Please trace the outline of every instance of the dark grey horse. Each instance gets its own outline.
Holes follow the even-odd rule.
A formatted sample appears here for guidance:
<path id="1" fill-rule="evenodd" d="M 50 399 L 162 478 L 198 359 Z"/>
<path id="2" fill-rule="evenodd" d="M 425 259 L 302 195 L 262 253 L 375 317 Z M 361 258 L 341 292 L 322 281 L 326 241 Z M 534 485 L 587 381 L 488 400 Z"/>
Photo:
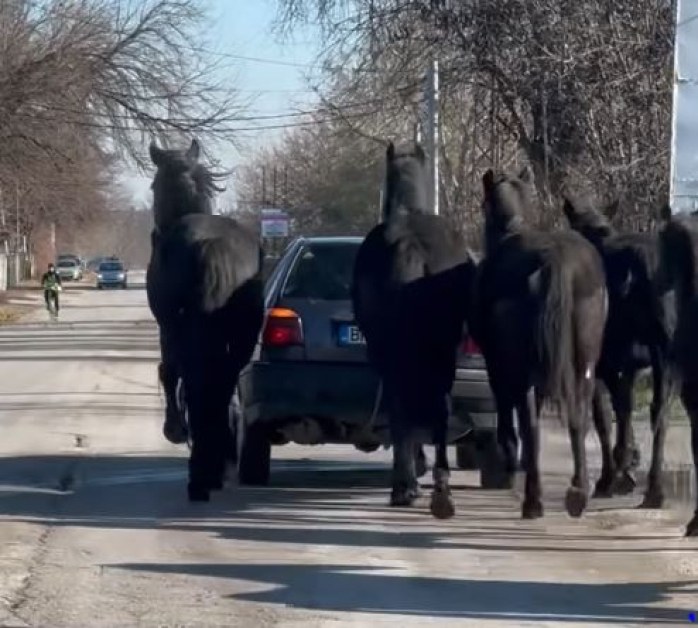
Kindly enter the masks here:
<path id="1" fill-rule="evenodd" d="M 195 139 L 187 151 L 161 149 L 152 144 L 149 151 L 157 170 L 153 183 L 155 229 L 152 234 L 152 252 L 147 274 L 148 302 L 159 327 L 161 353 L 160 376 L 166 395 L 165 435 L 171 442 L 183 442 L 187 436 L 182 417 L 183 408 L 177 394 L 179 383 L 183 383 L 192 447 L 189 463 L 188 497 L 193 501 L 208 501 L 210 490 L 222 488 L 226 460 L 235 457 L 234 442 L 229 423 L 229 407 L 241 369 L 249 362 L 263 322 L 264 311 L 261 272 L 263 253 L 256 235 L 231 218 L 212 215 L 211 200 L 215 187 L 213 175 L 198 161 L 199 146 Z"/>
<path id="2" fill-rule="evenodd" d="M 674 300 L 665 288 L 658 286 L 659 250 L 658 235 L 653 233 L 619 233 L 614 230 L 605 216 L 586 199 L 567 197 L 563 208 L 571 227 L 579 232 L 595 246 L 604 260 L 609 296 L 609 313 L 601 358 L 597 368 L 597 375 L 609 391 L 617 420 L 617 438 L 612 461 L 604 457 L 602 474 L 597 486 L 597 495 L 623 494 L 633 491 L 635 480 L 632 470 L 640 459 L 636 449 L 632 423 L 633 387 L 639 371 L 651 367 L 653 378 L 653 397 L 650 410 L 651 423 L 654 439 L 647 489 L 641 506 L 647 508 L 661 508 L 664 498 L 661 476 L 666 430 L 666 417 L 672 392 L 671 371 L 668 364 L 669 346 L 675 319 Z M 599 389 L 594 402 L 594 418 L 601 439 L 610 437 L 611 417 L 604 411 Z M 615 482 L 613 464 L 616 468 Z"/>
<path id="3" fill-rule="evenodd" d="M 585 445 L 594 387 L 594 371 L 600 354 L 607 309 L 607 299 L 602 261 L 593 246 L 574 231 L 547 233 L 525 228 L 522 218 L 530 209 L 532 189 L 530 169 L 526 168 L 517 176 L 495 173 L 489 169 L 484 176 L 485 256 L 480 265 L 474 323 L 475 337 L 483 351 L 498 411 L 498 439 L 504 454 L 508 473 L 513 477 L 516 467 L 516 442 L 513 413 L 516 409 L 522 441 L 522 462 L 526 473 L 525 496 L 522 506 L 522 518 L 541 518 L 543 512 L 539 466 L 539 413 L 544 399 L 557 402 L 568 425 L 574 461 L 574 474 L 565 500 L 568 513 L 578 518 L 585 510 L 588 499 L 588 478 Z"/>
<path id="4" fill-rule="evenodd" d="M 357 323 L 366 337 L 369 360 L 378 371 L 383 385 L 383 402 L 388 412 L 393 449 L 393 471 L 391 504 L 397 506 L 411 505 L 419 494 L 415 455 L 421 443 L 434 442 L 436 449 L 433 473 L 435 483 L 431 503 L 431 512 L 436 518 L 452 517 L 456 509 L 450 494 L 447 452 L 447 433 L 450 393 L 455 373 L 457 349 L 462 337 L 469 293 L 476 267 L 462 239 L 442 217 L 428 214 L 425 157 L 419 144 L 397 147 L 391 143 L 387 150 L 387 173 L 382 222 L 369 233 L 359 249 L 355 263 L 352 299 Z"/>
<path id="5" fill-rule="evenodd" d="M 698 485 L 698 214 L 672 216 L 670 208 L 666 207 L 662 216 L 665 222 L 660 234 L 660 253 L 661 257 L 660 276 L 667 285 L 675 290 L 675 294 L 678 318 L 672 346 L 672 360 L 680 380 L 680 396 L 691 423 L 691 442 L 696 481 Z M 686 536 L 698 537 L 698 494 L 695 513 L 686 530 Z"/>

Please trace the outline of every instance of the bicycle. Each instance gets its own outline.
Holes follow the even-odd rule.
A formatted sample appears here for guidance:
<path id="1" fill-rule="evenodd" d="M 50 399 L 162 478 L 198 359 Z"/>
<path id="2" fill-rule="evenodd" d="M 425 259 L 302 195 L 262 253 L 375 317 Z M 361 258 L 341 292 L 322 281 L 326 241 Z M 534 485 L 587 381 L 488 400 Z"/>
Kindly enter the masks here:
<path id="1" fill-rule="evenodd" d="M 47 307 L 51 321 L 56 322 L 58 319 L 57 298 L 56 297 L 62 290 L 61 286 L 56 284 L 52 286 L 46 287 L 44 290 L 55 294 L 50 294 L 47 303 Z"/>

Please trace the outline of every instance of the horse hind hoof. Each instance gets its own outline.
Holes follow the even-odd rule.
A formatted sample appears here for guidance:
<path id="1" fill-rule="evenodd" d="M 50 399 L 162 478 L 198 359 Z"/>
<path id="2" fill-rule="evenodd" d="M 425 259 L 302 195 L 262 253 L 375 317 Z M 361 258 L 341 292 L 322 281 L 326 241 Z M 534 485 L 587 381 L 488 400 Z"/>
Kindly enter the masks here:
<path id="1" fill-rule="evenodd" d="M 637 486 L 637 482 L 633 474 L 626 470 L 621 473 L 616 479 L 613 485 L 613 492 L 617 495 L 628 495 L 632 493 Z"/>
<path id="2" fill-rule="evenodd" d="M 447 491 L 439 490 L 435 490 L 432 495 L 430 506 L 430 510 L 433 516 L 438 519 L 451 519 L 455 514 L 455 503 L 451 496 Z"/>
<path id="3" fill-rule="evenodd" d="M 688 524 L 686 528 L 685 537 L 698 537 L 698 513 L 696 513 L 692 520 Z"/>
<path id="4" fill-rule="evenodd" d="M 586 508 L 588 499 L 587 494 L 581 488 L 575 487 L 570 487 L 567 491 L 565 499 L 565 507 L 570 517 L 579 518 L 584 512 Z"/>
<path id="5" fill-rule="evenodd" d="M 525 501 L 522 505 L 522 509 L 521 513 L 524 520 L 532 520 L 544 517 L 544 509 L 542 503 L 539 501 L 533 501 L 527 502 Z"/>
<path id="6" fill-rule="evenodd" d="M 190 502 L 210 502 L 210 493 L 209 489 L 204 487 L 190 484 L 188 486 L 188 497 Z"/>
<path id="7" fill-rule="evenodd" d="M 662 509 L 664 501 L 664 496 L 659 492 L 652 491 L 648 491 L 645 495 L 642 502 L 638 507 L 641 509 Z"/>
<path id="8" fill-rule="evenodd" d="M 413 505 L 416 500 L 420 495 L 418 489 L 393 489 L 390 500 L 390 506 L 395 507 L 409 507 Z"/>
<path id="9" fill-rule="evenodd" d="M 601 478 L 597 483 L 592 497 L 599 499 L 599 498 L 604 499 L 613 497 L 613 484 L 612 480 L 608 480 Z"/>
<path id="10" fill-rule="evenodd" d="M 186 443 L 188 438 L 188 432 L 185 427 L 174 422 L 166 421 L 163 427 L 163 436 L 171 443 L 177 445 Z"/>

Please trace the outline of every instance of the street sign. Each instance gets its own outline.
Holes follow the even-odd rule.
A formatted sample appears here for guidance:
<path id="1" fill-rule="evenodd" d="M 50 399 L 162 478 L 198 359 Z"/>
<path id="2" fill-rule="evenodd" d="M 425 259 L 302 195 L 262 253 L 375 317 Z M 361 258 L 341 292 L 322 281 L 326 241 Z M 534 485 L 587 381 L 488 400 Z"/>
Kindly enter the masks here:
<path id="1" fill-rule="evenodd" d="M 288 214 L 282 210 L 269 208 L 261 210 L 261 234 L 263 238 L 280 238 L 289 236 L 289 226 L 290 220 Z"/>

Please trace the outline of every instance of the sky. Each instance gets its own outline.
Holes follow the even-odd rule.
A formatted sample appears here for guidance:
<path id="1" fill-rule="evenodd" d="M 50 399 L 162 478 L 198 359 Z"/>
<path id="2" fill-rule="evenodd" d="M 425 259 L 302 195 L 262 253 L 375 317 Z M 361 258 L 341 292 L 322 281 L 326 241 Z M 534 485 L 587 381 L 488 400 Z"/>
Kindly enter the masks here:
<path id="1" fill-rule="evenodd" d="M 271 31 L 276 12 L 276 0 L 207 0 L 211 11 L 211 26 L 208 37 L 216 52 L 225 55 L 224 59 L 231 67 L 229 74 L 239 90 L 242 99 L 255 98 L 243 115 L 274 115 L 312 108 L 315 98 L 304 77 L 313 74 L 313 65 L 318 48 L 318 37 L 311 26 L 288 41 L 281 42 Z M 226 170 L 242 164 L 255 148 L 270 144 L 282 134 L 283 130 L 267 130 L 244 134 L 244 147 L 242 151 L 231 148 L 218 156 Z M 126 166 L 121 182 L 137 206 L 150 203 L 151 172 L 145 176 Z M 224 183 L 228 189 L 224 203 L 234 196 L 234 176 Z M 256 124 L 272 126 L 294 121 L 290 118 L 263 121 Z M 233 56 L 255 57 L 259 60 L 233 58 Z M 240 123 L 248 128 L 250 123 Z"/>

